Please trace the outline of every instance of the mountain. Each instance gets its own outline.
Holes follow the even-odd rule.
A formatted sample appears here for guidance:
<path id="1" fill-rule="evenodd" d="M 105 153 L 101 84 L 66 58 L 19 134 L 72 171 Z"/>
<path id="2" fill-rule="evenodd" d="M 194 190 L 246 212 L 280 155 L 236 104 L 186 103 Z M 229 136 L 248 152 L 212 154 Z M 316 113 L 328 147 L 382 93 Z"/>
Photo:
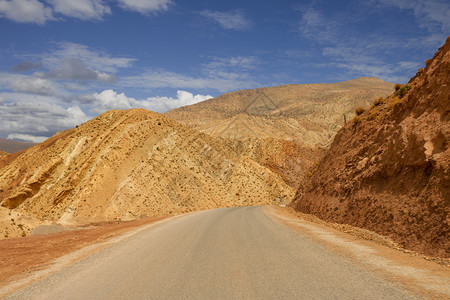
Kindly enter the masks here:
<path id="1" fill-rule="evenodd" d="M 23 142 L 6 139 L 0 138 L 0 156 L 2 155 L 1 152 L 12 153 L 18 152 L 25 149 L 30 147 L 36 144 L 37 143 L 29 142 Z"/>
<path id="2" fill-rule="evenodd" d="M 239 91 L 225 94 L 213 99 L 207 100 L 196 104 L 175 109 L 164 114 L 171 118 L 191 127 L 212 135 L 234 139 L 241 139 L 250 137 L 263 138 L 274 138 L 286 140 L 292 140 L 306 146 L 326 145 L 327 143 L 344 123 L 344 114 L 349 119 L 353 116 L 355 107 L 366 105 L 372 102 L 376 97 L 389 95 L 393 89 L 394 85 L 376 78 L 365 77 L 343 82 L 327 84 L 295 84 L 273 87 Z"/>
<path id="3" fill-rule="evenodd" d="M 281 176 L 292 188 L 297 189 L 299 183 L 303 178 L 307 169 L 313 165 L 318 158 L 322 156 L 325 149 L 345 120 L 351 120 L 356 107 L 370 104 L 377 97 L 386 96 L 392 93 L 394 85 L 376 78 L 365 77 L 343 82 L 327 84 L 296 84 L 273 87 L 239 91 L 225 94 L 213 99 L 169 111 L 165 115 L 186 125 L 210 135 L 228 139 L 230 144 L 240 153 L 251 157 L 261 165 L 270 169 Z"/>
<path id="4" fill-rule="evenodd" d="M 287 204 L 292 198 L 305 172 L 323 153 L 323 147 L 343 123 L 345 113 L 349 119 L 355 106 L 370 102 L 375 96 L 386 95 L 394 86 L 375 78 L 362 78 L 338 84 L 294 85 L 235 92 L 195 105 L 176 110 L 163 115 L 140 109 L 125 111 L 110 111 L 76 128 L 61 132 L 44 142 L 22 151 L 0 158 L 0 238 L 24 235 L 39 224 L 56 222 L 71 225 L 102 221 L 136 219 L 146 215 L 161 216 L 217 207 L 250 205 Z"/>
<path id="5" fill-rule="evenodd" d="M 344 126 L 337 134 L 330 148 L 319 164 L 310 170 L 310 176 L 301 184 L 291 205 L 298 211 L 314 214 L 325 220 L 366 228 L 390 237 L 404 247 L 429 255 L 443 257 L 450 257 L 450 225 L 449 221 L 450 191 L 450 37 L 443 47 L 427 62 L 425 69 L 420 69 L 407 85 L 397 87 L 397 91 L 385 99 L 379 99 L 366 111 Z"/>
<path id="6" fill-rule="evenodd" d="M 296 192 L 277 174 L 259 164 L 249 157 L 239 153 L 220 138 L 212 137 L 183 125 L 163 115 L 140 109 L 124 111 L 110 111 L 84 124 L 56 135 L 46 141 L 21 152 L 0 158 L 0 231 L 1 237 L 27 234 L 31 228 L 40 222 L 57 222 L 63 224 L 83 224 L 97 221 L 126 220 L 136 219 L 145 216 L 161 216 L 219 207 L 276 204 L 287 204 Z"/>

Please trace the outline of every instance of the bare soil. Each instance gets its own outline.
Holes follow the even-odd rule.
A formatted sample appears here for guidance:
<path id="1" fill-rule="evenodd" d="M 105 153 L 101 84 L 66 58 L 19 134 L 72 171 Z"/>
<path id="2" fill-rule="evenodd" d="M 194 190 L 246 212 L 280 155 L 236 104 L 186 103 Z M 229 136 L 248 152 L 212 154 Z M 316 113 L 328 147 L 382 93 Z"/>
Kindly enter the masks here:
<path id="1" fill-rule="evenodd" d="M 146 219 L 124 222 L 113 222 L 95 223 L 84 225 L 88 227 L 96 226 L 93 228 L 83 229 L 72 231 L 64 231 L 48 234 L 44 234 L 22 238 L 17 238 L 0 241 L 0 263 L 1 267 L 0 278 L 1 285 L 5 285 L 14 279 L 14 277 L 28 271 L 33 271 L 41 268 L 47 263 L 59 257 L 92 244 L 103 241 L 138 227 L 164 219 L 164 217 L 152 217 Z"/>

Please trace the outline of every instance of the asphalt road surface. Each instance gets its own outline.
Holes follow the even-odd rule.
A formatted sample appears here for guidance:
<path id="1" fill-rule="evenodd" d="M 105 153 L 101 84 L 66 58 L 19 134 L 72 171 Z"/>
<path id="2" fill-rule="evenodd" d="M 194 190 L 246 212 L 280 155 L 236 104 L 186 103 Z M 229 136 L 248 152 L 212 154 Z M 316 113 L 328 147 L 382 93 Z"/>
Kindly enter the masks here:
<path id="1" fill-rule="evenodd" d="M 263 207 L 243 207 L 218 209 L 193 213 L 153 226 L 92 255 L 8 297 L 12 299 L 410 299 L 415 297 L 398 286 L 359 268 L 349 260 L 331 252 L 278 223 L 265 214 Z"/>

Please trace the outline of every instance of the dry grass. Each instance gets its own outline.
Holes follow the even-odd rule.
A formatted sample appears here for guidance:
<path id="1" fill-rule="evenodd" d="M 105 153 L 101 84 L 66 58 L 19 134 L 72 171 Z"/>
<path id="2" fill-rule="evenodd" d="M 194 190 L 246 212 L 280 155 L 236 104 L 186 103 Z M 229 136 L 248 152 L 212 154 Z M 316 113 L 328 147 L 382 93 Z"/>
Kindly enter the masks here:
<path id="1" fill-rule="evenodd" d="M 401 99 L 400 99 L 397 97 L 393 97 L 390 101 L 387 106 L 387 109 L 391 110 L 395 108 L 395 107 L 401 103 Z"/>
<path id="2" fill-rule="evenodd" d="M 382 104 L 385 100 L 383 97 L 378 97 L 380 98 L 375 99 L 373 103 L 373 106 L 377 106 Z"/>
<path id="3" fill-rule="evenodd" d="M 356 115 L 359 116 L 364 113 L 366 109 L 362 107 L 357 107 L 355 110 Z"/>

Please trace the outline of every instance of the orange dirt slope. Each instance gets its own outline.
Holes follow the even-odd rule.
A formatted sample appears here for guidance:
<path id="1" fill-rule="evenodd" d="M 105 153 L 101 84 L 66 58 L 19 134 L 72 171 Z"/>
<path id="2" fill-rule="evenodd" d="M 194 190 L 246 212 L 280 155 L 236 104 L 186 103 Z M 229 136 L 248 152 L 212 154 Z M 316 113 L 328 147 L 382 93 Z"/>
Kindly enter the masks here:
<path id="1" fill-rule="evenodd" d="M 450 257 L 450 149 L 450 37 L 445 43 L 408 84 L 411 88 L 408 92 L 406 87 L 400 88 L 405 94 L 398 92 L 385 99 L 381 99 L 360 116 L 339 131 L 325 156 L 318 165 L 311 169 L 308 178 L 301 184 L 291 205 L 298 211 L 314 214 L 325 220 L 349 224 L 368 229 L 389 237 L 405 247 L 431 256 Z"/>

